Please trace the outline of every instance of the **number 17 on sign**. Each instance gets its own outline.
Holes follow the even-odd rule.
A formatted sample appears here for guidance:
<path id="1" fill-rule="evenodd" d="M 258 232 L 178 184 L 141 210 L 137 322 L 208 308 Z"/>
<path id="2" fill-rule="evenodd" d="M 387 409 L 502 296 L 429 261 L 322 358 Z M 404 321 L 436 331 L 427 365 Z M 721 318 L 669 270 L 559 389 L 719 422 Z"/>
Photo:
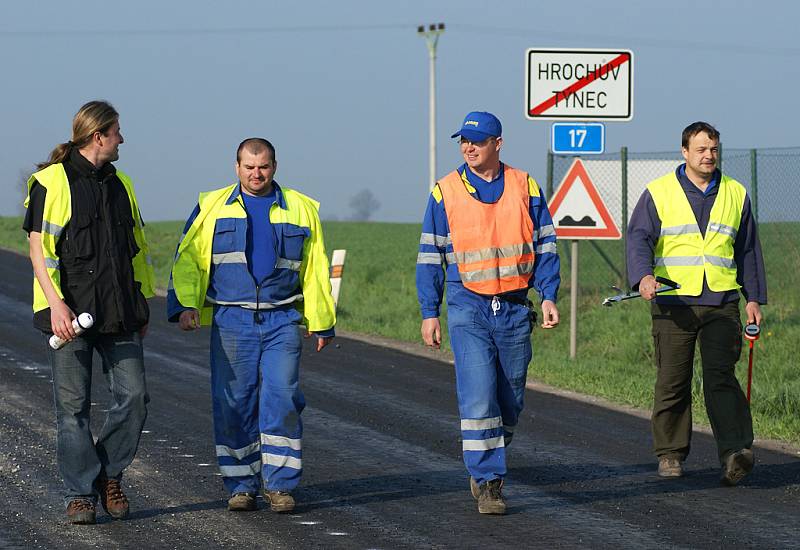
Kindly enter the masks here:
<path id="1" fill-rule="evenodd" d="M 600 154 L 604 152 L 605 130 L 604 125 L 600 123 L 553 123 L 551 137 L 551 149 L 554 154 Z"/>

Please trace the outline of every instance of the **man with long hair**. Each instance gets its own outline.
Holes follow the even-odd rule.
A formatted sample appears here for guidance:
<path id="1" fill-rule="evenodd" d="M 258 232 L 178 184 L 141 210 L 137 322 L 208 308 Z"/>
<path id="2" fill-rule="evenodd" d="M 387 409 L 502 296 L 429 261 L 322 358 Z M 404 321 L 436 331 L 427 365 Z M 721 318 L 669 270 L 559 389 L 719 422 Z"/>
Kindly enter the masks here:
<path id="1" fill-rule="evenodd" d="M 117 111 L 108 102 L 92 101 L 82 106 L 74 118 L 71 141 L 58 145 L 28 181 L 27 210 L 23 226 L 29 235 L 30 256 L 34 273 L 33 325 L 44 333 L 43 344 L 53 334 L 66 343 L 57 350 L 47 346 L 52 372 L 57 421 L 57 461 L 66 489 L 65 501 L 68 521 L 77 524 L 95 524 L 97 497 L 111 517 L 122 519 L 129 514 L 129 504 L 120 482 L 123 471 L 134 458 L 147 413 L 147 395 L 141 343 L 150 317 L 146 298 L 153 296 L 153 272 L 149 261 L 142 221 L 130 178 L 113 166 L 122 138 Z M 113 400 L 96 443 L 90 429 L 92 358 L 94 351 L 98 351 Z M 95 323 L 79 335 L 73 323 L 81 313 L 90 313 Z"/>

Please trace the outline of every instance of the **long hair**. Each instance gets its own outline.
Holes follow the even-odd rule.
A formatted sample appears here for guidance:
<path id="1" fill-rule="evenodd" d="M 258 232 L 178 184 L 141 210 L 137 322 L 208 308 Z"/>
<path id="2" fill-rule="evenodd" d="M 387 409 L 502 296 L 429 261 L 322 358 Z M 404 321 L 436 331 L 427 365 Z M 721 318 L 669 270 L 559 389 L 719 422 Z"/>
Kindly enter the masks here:
<path id="1" fill-rule="evenodd" d="M 99 132 L 105 135 L 113 124 L 118 121 L 119 115 L 112 105 L 105 101 L 94 100 L 87 103 L 82 106 L 73 118 L 72 135 L 70 141 L 57 145 L 52 151 L 47 161 L 38 164 L 37 168 L 41 170 L 53 164 L 62 163 L 67 159 L 72 148 L 80 149 L 91 143 L 94 133 Z"/>

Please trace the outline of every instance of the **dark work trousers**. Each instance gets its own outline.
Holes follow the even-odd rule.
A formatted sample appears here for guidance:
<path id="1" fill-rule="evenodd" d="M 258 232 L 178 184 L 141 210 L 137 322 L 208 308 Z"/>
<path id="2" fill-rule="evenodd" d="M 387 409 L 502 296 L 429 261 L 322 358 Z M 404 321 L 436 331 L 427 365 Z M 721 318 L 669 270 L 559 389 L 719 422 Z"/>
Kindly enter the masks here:
<path id="1" fill-rule="evenodd" d="M 684 461 L 689 452 L 692 429 L 691 393 L 695 344 L 699 341 L 702 364 L 704 399 L 712 430 L 715 437 L 721 463 L 729 453 L 752 446 L 753 440 L 752 421 L 749 404 L 734 374 L 734 367 L 740 356 L 742 347 L 742 328 L 737 301 L 717 306 L 680 306 L 652 304 L 653 333 L 657 368 L 652 425 L 655 454 L 660 457 L 673 457 Z"/>

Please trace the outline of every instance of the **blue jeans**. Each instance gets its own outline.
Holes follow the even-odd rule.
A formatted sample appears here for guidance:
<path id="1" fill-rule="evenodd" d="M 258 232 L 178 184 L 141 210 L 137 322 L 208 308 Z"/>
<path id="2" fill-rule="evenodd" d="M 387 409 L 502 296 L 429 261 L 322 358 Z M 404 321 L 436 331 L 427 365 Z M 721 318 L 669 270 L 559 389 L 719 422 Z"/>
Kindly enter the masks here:
<path id="1" fill-rule="evenodd" d="M 530 334 L 532 329 L 528 307 L 501 301 L 496 311 L 491 308 L 492 299 L 472 293 L 459 285 L 448 284 L 448 326 L 455 363 L 457 392 L 461 424 L 463 458 L 470 475 L 480 484 L 487 481 L 504 478 L 506 474 L 506 446 L 510 441 L 522 410 L 528 365 L 532 357 Z"/>
<path id="2" fill-rule="evenodd" d="M 216 306 L 214 314 L 211 339 L 212 398 L 216 451 L 225 489 L 232 494 L 240 492 L 255 494 L 262 485 L 269 490 L 290 491 L 299 483 L 302 472 L 302 427 L 301 413 L 305 406 L 305 399 L 299 387 L 299 367 L 302 342 L 298 324 L 302 316 L 292 307 L 257 312 L 238 307 Z"/>
<path id="3" fill-rule="evenodd" d="M 123 471 L 134 458 L 147 414 L 146 405 L 149 400 L 146 388 L 141 337 L 137 334 L 95 334 L 81 335 L 57 351 L 47 346 L 52 370 L 57 427 L 57 463 L 66 488 L 65 503 L 80 497 L 96 503 L 95 481 L 101 473 L 109 478 L 120 479 Z M 103 370 L 111 395 L 108 412 L 95 444 L 90 427 L 92 357 L 95 349 L 101 357 Z"/>

